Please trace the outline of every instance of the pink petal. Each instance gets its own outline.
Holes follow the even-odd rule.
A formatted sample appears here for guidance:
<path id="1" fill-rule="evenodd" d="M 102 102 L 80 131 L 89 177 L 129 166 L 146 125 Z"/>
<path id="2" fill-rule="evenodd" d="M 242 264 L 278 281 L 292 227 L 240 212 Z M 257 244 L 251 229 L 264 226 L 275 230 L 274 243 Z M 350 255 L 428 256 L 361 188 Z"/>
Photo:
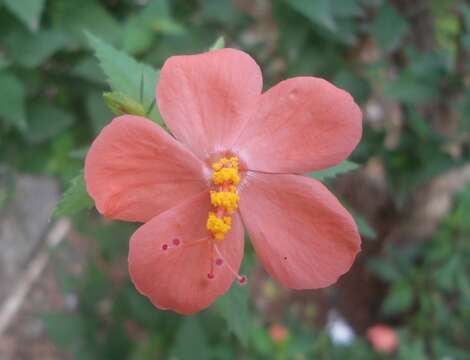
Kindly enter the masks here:
<path id="1" fill-rule="evenodd" d="M 325 287 L 337 281 L 338 277 L 348 271 L 360 249 L 360 240 L 354 220 L 338 201 L 320 182 L 303 176 L 266 174 L 249 172 L 241 189 L 240 198 L 240 209 L 244 224 L 247 228 L 257 255 L 270 275 L 284 285 L 296 289 L 311 289 Z"/>
<path id="2" fill-rule="evenodd" d="M 157 88 L 157 101 L 160 112 L 168 126 L 177 139 L 188 145 L 192 151 L 205 160 L 211 153 L 228 149 L 248 119 L 248 115 L 261 93 L 262 87 L 262 77 L 260 69 L 256 63 L 247 53 L 234 49 L 227 48 L 219 50 L 195 55 L 175 56 L 169 58 L 165 63 L 161 71 L 160 78 Z"/>
<path id="3" fill-rule="evenodd" d="M 175 140 L 157 125 L 151 121 L 137 116 L 125 115 L 114 119 L 111 123 L 104 128 L 92 144 L 85 161 L 85 178 L 87 190 L 90 195 L 95 201 L 98 211 L 108 218 L 131 221 L 145 222 L 161 212 L 176 205 L 185 199 L 208 188 L 208 181 L 204 176 L 204 164 L 181 144 Z"/>
<path id="4" fill-rule="evenodd" d="M 234 149 L 246 163 L 250 170 L 279 173 L 304 173 L 309 171 L 318 170 L 335 165 L 348 157 L 360 140 L 362 131 L 362 115 L 360 109 L 349 94 L 322 79 L 311 77 L 297 77 L 281 82 L 262 95 L 257 113 L 250 121 L 235 144 Z"/>
<path id="5" fill-rule="evenodd" d="M 136 231 L 130 240 L 129 269 L 132 280 L 139 291 L 150 299 L 155 306 L 161 309 L 170 309 L 182 314 L 190 314 L 201 310 L 205 308 L 230 288 L 235 276 L 225 265 L 215 267 L 215 275 L 214 279 L 208 279 L 207 275 L 211 268 L 211 241 L 196 242 L 209 237 L 205 226 L 210 206 L 209 196 L 208 192 L 204 192 L 169 210 L 162 213 L 145 224 Z M 235 270 L 239 269 L 243 254 L 243 229 L 239 215 L 234 215 L 231 231 L 227 234 L 224 240 L 216 242 L 227 263 L 231 265 Z M 172 245 L 173 239 L 178 239 L 180 244 L 176 247 Z M 164 244 L 174 247 L 166 250 L 161 250 Z"/>

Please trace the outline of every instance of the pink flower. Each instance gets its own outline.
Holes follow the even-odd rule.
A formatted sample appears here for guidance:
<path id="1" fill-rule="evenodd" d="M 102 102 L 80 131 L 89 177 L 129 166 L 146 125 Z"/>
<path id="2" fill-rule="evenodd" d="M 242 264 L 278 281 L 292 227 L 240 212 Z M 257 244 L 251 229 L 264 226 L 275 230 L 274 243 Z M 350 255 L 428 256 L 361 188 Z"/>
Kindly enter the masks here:
<path id="1" fill-rule="evenodd" d="M 302 174 L 336 165 L 349 156 L 360 140 L 362 130 L 361 111 L 348 93 L 319 78 L 299 77 L 284 81 L 262 94 L 262 73 L 253 59 L 243 51 L 228 48 L 202 54 L 170 57 L 162 68 L 157 90 L 158 108 L 174 138 L 151 121 L 141 117 L 128 115 L 118 117 L 105 127 L 93 143 L 86 159 L 85 174 L 87 190 L 95 201 L 98 211 L 108 218 L 144 223 L 130 239 L 129 271 L 136 288 L 161 309 L 171 309 L 182 314 L 194 313 L 206 307 L 229 289 L 234 279 L 243 284 L 247 279 L 238 273 L 244 250 L 244 226 L 248 232 L 259 259 L 273 278 L 289 288 L 300 289 L 323 288 L 333 283 L 350 268 L 360 248 L 360 239 L 353 219 L 332 194 L 319 182 Z"/>
<path id="2" fill-rule="evenodd" d="M 387 325 L 382 325 L 378 324 L 370 327 L 367 330 L 367 337 L 371 343 L 375 351 L 382 353 L 391 353 L 395 351 L 398 346 L 399 341 L 397 333 L 394 329 Z"/>
<path id="3" fill-rule="evenodd" d="M 273 342 L 276 343 L 280 343 L 284 342 L 289 334 L 289 332 L 287 328 L 281 324 L 275 323 L 270 326 L 269 331 L 269 335 Z"/>

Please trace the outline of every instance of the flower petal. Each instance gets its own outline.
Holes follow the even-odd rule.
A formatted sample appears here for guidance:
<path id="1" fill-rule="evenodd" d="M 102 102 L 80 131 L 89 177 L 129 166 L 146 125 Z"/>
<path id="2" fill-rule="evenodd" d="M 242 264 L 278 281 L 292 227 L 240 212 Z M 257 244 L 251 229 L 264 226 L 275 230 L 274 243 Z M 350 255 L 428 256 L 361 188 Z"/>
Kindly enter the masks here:
<path id="1" fill-rule="evenodd" d="M 352 97 L 345 91 L 322 79 L 311 77 L 297 77 L 281 82 L 262 95 L 259 103 L 257 112 L 247 125 L 234 145 L 234 150 L 247 164 L 248 169 L 266 172 L 281 173 L 303 173 L 333 166 L 347 158 L 359 142 L 362 131 L 362 113 Z"/>
<path id="2" fill-rule="evenodd" d="M 176 138 L 189 146 L 191 150 L 205 160 L 210 153 L 228 149 L 239 134 L 262 90 L 262 74 L 256 62 L 247 54 L 236 49 L 226 48 L 220 50 L 194 55 L 174 56 L 169 58 L 162 67 L 159 82 L 157 88 L 157 101 L 161 115 Z"/>
<path id="3" fill-rule="evenodd" d="M 215 267 L 215 275 L 214 279 L 208 279 L 207 275 L 211 267 L 211 240 L 198 241 L 209 237 L 205 226 L 210 205 L 209 192 L 204 192 L 169 210 L 162 213 L 142 226 L 135 232 L 130 241 L 129 262 L 129 269 L 132 280 L 139 291 L 150 299 L 155 306 L 161 309 L 170 309 L 182 314 L 190 314 L 201 310 L 205 308 L 230 288 L 235 276 L 225 265 Z M 218 241 L 217 245 L 226 260 L 235 270 L 239 269 L 243 254 L 243 228 L 239 215 L 234 215 L 233 219 L 232 228 L 223 241 Z M 171 247 L 173 239 L 179 239 L 180 245 L 162 251 L 162 245 L 167 244 Z"/>
<path id="4" fill-rule="evenodd" d="M 108 218 L 130 221 L 145 222 L 165 210 L 174 206 L 190 196 L 197 194 L 208 188 L 208 181 L 204 176 L 204 164 L 181 144 L 175 140 L 157 125 L 151 121 L 137 116 L 125 115 L 114 119 L 111 123 L 104 128 L 92 144 L 85 161 L 85 178 L 87 190 L 90 195 L 95 201 L 98 211 Z"/>
<path id="5" fill-rule="evenodd" d="M 251 238 L 256 254 L 270 275 L 287 287 L 298 289 L 311 289 L 325 287 L 333 283 L 350 268 L 360 248 L 360 240 L 354 220 L 338 201 L 320 182 L 303 176 L 268 174 L 248 172 L 240 193 L 240 209 L 242 218 Z"/>

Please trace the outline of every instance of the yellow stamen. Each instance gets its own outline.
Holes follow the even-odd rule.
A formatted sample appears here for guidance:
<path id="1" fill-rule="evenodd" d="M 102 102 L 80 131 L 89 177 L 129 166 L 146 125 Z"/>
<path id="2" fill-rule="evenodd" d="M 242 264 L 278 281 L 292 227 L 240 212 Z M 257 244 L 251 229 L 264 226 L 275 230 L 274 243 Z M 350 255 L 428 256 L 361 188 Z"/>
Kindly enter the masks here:
<path id="1" fill-rule="evenodd" d="M 225 235 L 231 228 L 231 214 L 238 208 L 239 196 L 236 192 L 237 186 L 240 182 L 240 178 L 238 168 L 238 157 L 225 158 L 225 157 L 212 164 L 213 172 L 212 177 L 212 181 L 217 190 L 210 191 L 210 198 L 214 211 L 209 212 L 207 223 L 207 229 L 212 235 L 215 240 L 223 240 Z"/>
<path id="2" fill-rule="evenodd" d="M 240 178 L 238 174 L 238 169 L 236 168 L 231 167 L 231 168 L 224 167 L 219 170 L 214 172 L 212 176 L 213 183 L 217 185 L 220 185 L 228 182 L 232 182 L 234 185 L 238 185 L 240 181 Z"/>
<path id="3" fill-rule="evenodd" d="M 221 192 L 214 191 L 210 191 L 211 200 L 211 204 L 215 207 L 223 207 L 230 215 L 238 207 L 239 195 L 234 192 L 230 191 L 219 191 Z"/>
<path id="4" fill-rule="evenodd" d="M 231 228 L 231 217 L 227 216 L 220 218 L 213 212 L 209 212 L 207 223 L 207 228 L 213 235 L 216 240 L 223 240 L 225 235 Z"/>

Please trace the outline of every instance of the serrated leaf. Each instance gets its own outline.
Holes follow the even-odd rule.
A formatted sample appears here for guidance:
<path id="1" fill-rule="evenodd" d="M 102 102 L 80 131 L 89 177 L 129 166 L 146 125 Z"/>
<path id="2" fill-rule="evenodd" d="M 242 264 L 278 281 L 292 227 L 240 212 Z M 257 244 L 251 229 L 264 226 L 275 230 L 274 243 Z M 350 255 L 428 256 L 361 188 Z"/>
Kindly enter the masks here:
<path id="1" fill-rule="evenodd" d="M 121 38 L 122 30 L 122 26 L 105 7 L 100 4 L 102 2 L 94 0 L 80 0 L 79 5 L 74 1 L 58 1 L 50 2 L 52 27 L 58 31 L 69 34 L 74 41 L 70 41 L 72 46 L 88 46 L 89 42 L 85 34 L 85 30 L 91 33 L 99 34 L 101 39 L 111 43 L 117 43 Z"/>
<path id="2" fill-rule="evenodd" d="M 172 18 L 167 0 L 156 0 L 148 3 L 136 16 L 130 17 L 124 27 L 123 40 L 123 47 L 125 51 L 132 54 L 140 53 L 151 47 L 154 42 L 156 33 L 171 34 L 180 34 L 184 32 L 184 28 Z"/>
<path id="3" fill-rule="evenodd" d="M 364 103 L 368 99 L 371 92 L 371 86 L 367 80 L 363 78 L 348 70 L 344 69 L 337 72 L 332 82 L 337 86 L 348 91 L 358 103 Z"/>
<path id="4" fill-rule="evenodd" d="M 159 75 L 157 71 L 150 66 L 139 62 L 125 53 L 116 49 L 90 33 L 86 34 L 93 48 L 103 70 L 107 76 L 109 83 L 113 90 L 124 94 L 136 102 L 141 103 L 146 111 L 151 108 L 155 100 L 155 90 Z M 154 105 L 150 112 L 149 117 L 160 124 L 164 123 L 158 112 Z"/>
<path id="5" fill-rule="evenodd" d="M 46 30 L 48 31 L 41 31 L 34 35 L 21 31 L 13 32 L 6 38 L 5 45 L 8 50 L 9 56 L 19 64 L 26 67 L 36 67 L 42 63 L 57 51 L 66 45 L 69 39 L 67 35 L 59 32 L 52 31 Z"/>
<path id="6" fill-rule="evenodd" d="M 21 0 L 3 0 L 6 7 L 21 21 L 27 26 L 30 30 L 35 31 L 39 29 L 40 18 L 45 4 L 45 0 L 27 0 L 29 1 Z"/>
<path id="7" fill-rule="evenodd" d="M 96 136 L 106 124 L 107 125 L 113 118 L 113 114 L 106 105 L 103 100 L 102 94 L 93 92 L 87 96 L 86 103 L 86 107 L 93 131 Z"/>
<path id="8" fill-rule="evenodd" d="M 373 239 L 377 237 L 377 233 L 376 232 L 368 223 L 363 216 L 353 209 L 349 207 L 348 206 L 348 211 L 350 212 L 354 219 L 358 228 L 359 233 L 363 236 L 367 238 Z"/>
<path id="9" fill-rule="evenodd" d="M 4 54 L 0 53 L 0 70 L 2 70 L 6 68 L 10 65 L 10 61 L 6 58 Z"/>
<path id="10" fill-rule="evenodd" d="M 406 74 L 384 84 L 384 90 L 383 92 L 386 97 L 408 104 L 422 104 L 437 99 L 439 95 L 439 90 L 435 87 L 428 83 L 423 82 L 421 79 L 412 77 Z"/>
<path id="11" fill-rule="evenodd" d="M 363 15 L 364 11 L 359 0 L 329 0 L 332 4 L 332 10 L 335 16 L 340 17 L 357 17 Z"/>
<path id="12" fill-rule="evenodd" d="M 86 209 L 90 209 L 94 204 L 93 200 L 88 194 L 86 190 L 84 176 L 82 171 L 71 182 L 69 188 L 65 191 L 56 208 L 52 216 L 54 218 L 59 218 L 59 217 L 72 215 L 82 210 Z"/>
<path id="13" fill-rule="evenodd" d="M 387 315 L 393 315 L 407 311 L 411 306 L 413 302 L 414 295 L 413 294 L 413 290 L 408 282 L 404 281 L 401 281 L 396 283 L 390 288 L 386 298 L 382 305 L 382 312 Z"/>
<path id="14" fill-rule="evenodd" d="M 29 124 L 27 133 L 25 133 L 25 137 L 32 143 L 37 144 L 46 141 L 63 131 L 71 125 L 73 124 L 74 120 L 72 114 L 51 104 L 43 102 L 37 102 L 32 105 L 29 110 Z"/>
<path id="15" fill-rule="evenodd" d="M 23 83 L 19 81 L 16 77 L 8 73 L 4 72 L 0 74 L 0 118 L 20 130 L 25 130 L 27 127 L 25 107 L 25 91 Z"/>
<path id="16" fill-rule="evenodd" d="M 222 315 L 226 320 L 229 330 L 235 334 L 243 346 L 247 346 L 251 330 L 251 326 L 248 303 L 249 295 L 247 286 L 241 286 L 234 284 L 226 294 L 219 299 L 217 303 L 221 311 Z"/>
<path id="17" fill-rule="evenodd" d="M 205 22 L 209 22 L 216 21 L 221 23 L 225 25 L 237 23 L 242 13 L 232 0 L 205 0 L 201 3 L 202 7 L 201 12 L 201 17 Z"/>
<path id="18" fill-rule="evenodd" d="M 212 51 L 224 48 L 225 46 L 225 41 L 223 36 L 219 36 L 214 43 L 209 49 L 209 51 Z"/>
<path id="19" fill-rule="evenodd" d="M 316 172 L 307 173 L 306 176 L 314 178 L 321 181 L 328 179 L 334 178 L 339 175 L 358 169 L 359 165 L 350 161 L 346 160 L 333 167 L 327 168 L 327 169 Z"/>
<path id="20" fill-rule="evenodd" d="M 71 73 L 76 76 L 87 81 L 97 84 L 101 87 L 106 84 L 106 77 L 99 65 L 94 56 L 89 56 L 75 65 L 72 70 Z"/>
<path id="21" fill-rule="evenodd" d="M 382 259 L 376 258 L 372 258 L 367 261 L 367 268 L 382 280 L 390 283 L 397 282 L 403 278 L 403 276 L 399 270 L 394 266 L 387 262 Z"/>
<path id="22" fill-rule="evenodd" d="M 70 350 L 77 346 L 82 338 L 83 334 L 84 326 L 82 318 L 78 314 L 62 313 L 47 313 L 40 316 L 49 338 L 60 348 L 64 350 Z"/>
<path id="23" fill-rule="evenodd" d="M 184 320 L 178 332 L 173 349 L 173 353 L 178 360 L 192 360 L 196 358 L 201 359 L 209 359 L 209 349 L 205 333 L 197 318 L 193 316 L 185 319 Z"/>
<path id="24" fill-rule="evenodd" d="M 330 0 L 285 0 L 290 6 L 301 14 L 306 17 L 315 24 L 325 28 L 333 32 L 336 28 L 334 17 L 334 9 Z"/>
<path id="25" fill-rule="evenodd" d="M 390 4 L 382 7 L 377 15 L 372 22 L 369 29 L 370 33 L 376 41 L 378 46 L 384 49 L 386 52 L 390 52 L 396 49 L 400 44 L 402 38 L 408 30 L 408 24 Z"/>

